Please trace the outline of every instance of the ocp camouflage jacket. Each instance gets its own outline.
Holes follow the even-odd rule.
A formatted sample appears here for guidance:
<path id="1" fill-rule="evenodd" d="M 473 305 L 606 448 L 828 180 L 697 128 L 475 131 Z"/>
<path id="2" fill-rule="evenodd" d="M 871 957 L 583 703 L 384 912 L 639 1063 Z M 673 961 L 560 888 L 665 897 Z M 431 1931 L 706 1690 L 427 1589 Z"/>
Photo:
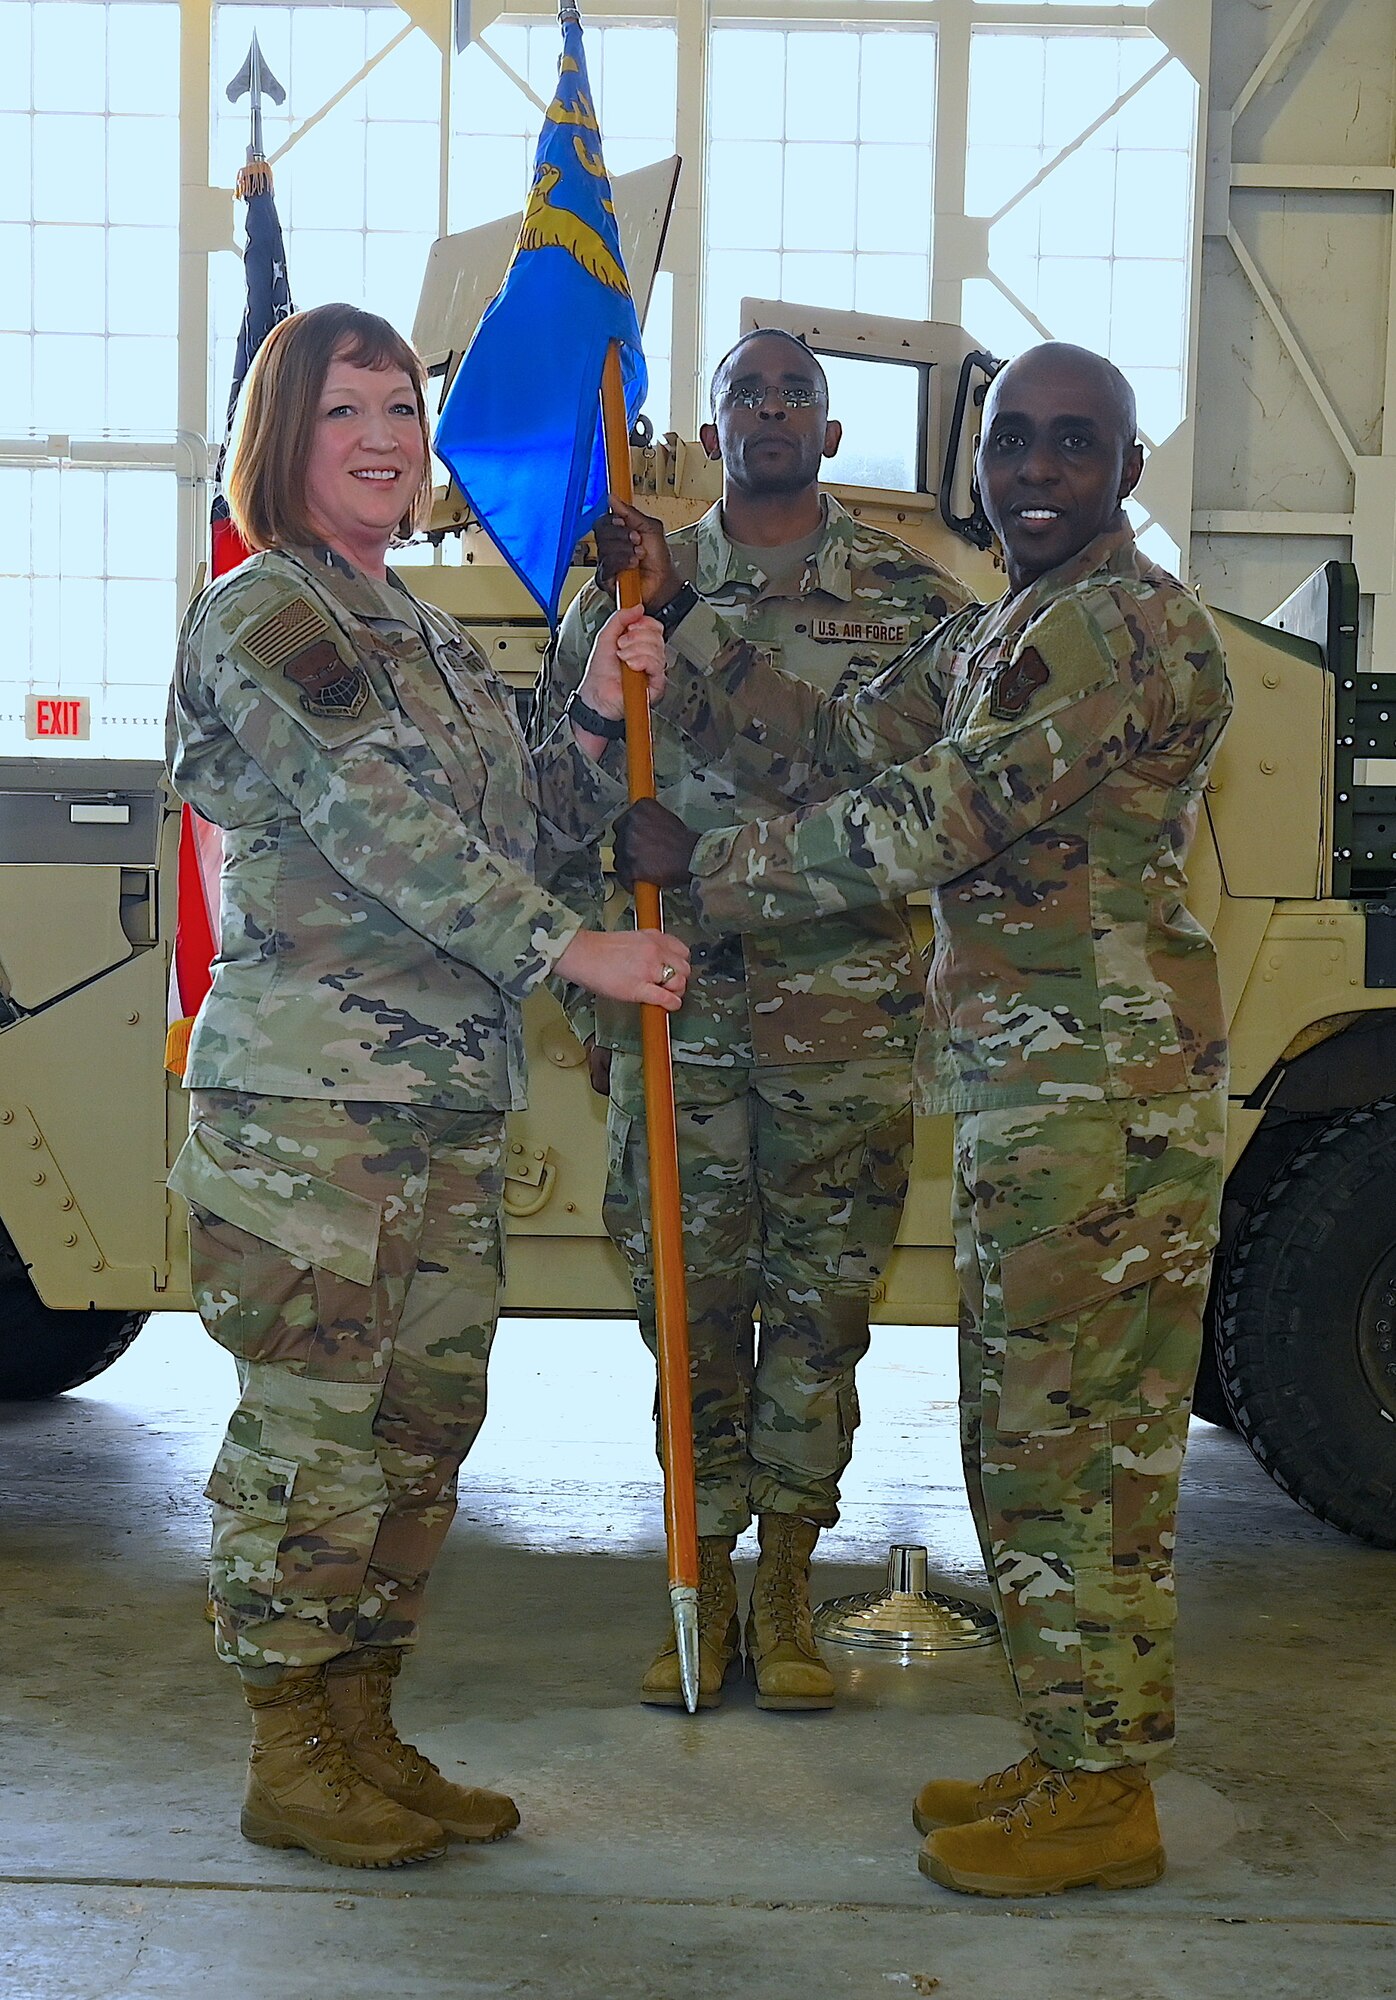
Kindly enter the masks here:
<path id="1" fill-rule="evenodd" d="M 892 902 L 791 930 L 715 937 L 702 929 L 682 891 L 664 899 L 666 928 L 694 947 L 693 978 L 669 1029 L 674 1060 L 709 1065 L 780 1065 L 912 1052 L 919 1027 L 924 975 L 902 903 Z M 885 531 L 856 519 L 831 496 L 824 495 L 824 527 L 793 595 L 773 591 L 766 575 L 728 541 L 717 504 L 698 522 L 667 537 L 678 569 L 730 632 L 737 630 L 769 666 L 784 668 L 831 694 L 864 682 L 968 600 L 957 579 Z M 720 827 L 759 811 L 770 794 L 750 787 L 725 753 L 698 755 L 658 718 L 654 743 L 659 799 L 694 828 Z M 538 747 L 548 739 L 583 675 L 593 640 L 613 608 L 612 600 L 592 585 L 570 607 L 539 683 L 529 738 Z M 568 989 L 564 998 L 575 1030 L 613 1048 L 639 1050 L 636 1012 Z M 601 872 L 594 850 L 589 862 L 570 862 L 558 885 L 580 909 L 601 906 Z"/>
<path id="2" fill-rule="evenodd" d="M 178 794 L 224 832 L 220 938 L 211 991 L 194 1026 L 185 1083 L 278 1095 L 503 1110 L 524 1102 L 520 1001 L 547 976 L 582 921 L 535 881 L 538 791 L 511 697 L 448 615 L 419 603 L 394 579 L 381 588 L 328 550 L 264 551 L 212 585 L 189 610 L 181 635 L 167 723 L 168 760 Z"/>
<path id="3" fill-rule="evenodd" d="M 1184 905 L 1185 863 L 1207 773 L 1231 705 L 1219 635 L 1196 597 L 1143 556 L 1127 530 L 1100 536 L 1073 560 L 992 606 L 969 607 L 867 686 L 832 699 L 770 667 L 701 605 L 675 630 L 663 714 L 706 755 L 727 754 L 774 800 L 823 800 L 781 817 L 703 834 L 693 855 L 692 905 L 708 932 L 787 925 L 932 888 L 936 939 L 916 1074 L 923 1109 L 950 1110 L 1160 1094 L 1225 1084 L 1226 1040 L 1213 945 Z"/>

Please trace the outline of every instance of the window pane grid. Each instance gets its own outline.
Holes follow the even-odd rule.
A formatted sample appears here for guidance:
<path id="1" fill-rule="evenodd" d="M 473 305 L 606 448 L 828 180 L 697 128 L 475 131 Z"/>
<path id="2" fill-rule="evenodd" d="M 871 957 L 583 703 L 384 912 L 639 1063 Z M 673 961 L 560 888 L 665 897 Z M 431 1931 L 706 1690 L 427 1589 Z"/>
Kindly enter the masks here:
<path id="1" fill-rule="evenodd" d="M 989 230 L 989 269 L 1051 335 L 1107 352 L 1130 376 L 1139 398 L 1141 426 L 1155 441 L 1173 431 L 1182 415 L 1190 267 L 1190 219 L 1196 88 L 1181 64 L 1171 59 L 1029 194 L 1013 197 L 1165 56 L 1161 45 L 1149 34 L 977 30 L 972 40 L 966 204 L 969 213 L 1001 216 Z M 1042 336 L 994 283 L 976 278 L 965 285 L 965 319 L 972 332 L 1001 353 L 1012 353 Z"/>
<path id="2" fill-rule="evenodd" d="M 438 215 L 440 75 L 438 53 L 422 30 L 414 30 L 297 142 L 273 171 L 292 298 L 299 309 L 338 299 L 381 314 L 409 332 Z M 389 7 L 223 4 L 214 11 L 214 180 L 230 186 L 246 156 L 250 124 L 247 98 L 230 105 L 224 89 L 244 61 L 254 30 L 268 64 L 287 92 L 285 105 L 264 102 L 263 137 L 269 156 L 408 24 L 404 15 Z M 227 255 L 214 259 L 211 436 L 220 436 L 245 294 L 241 264 Z"/>
<path id="3" fill-rule="evenodd" d="M 8 0 L 0 17 L 0 39 L 7 53 L 0 95 L 0 286 L 0 433 L 112 428 L 140 433 L 174 425 L 178 178 L 178 11 L 171 6 L 116 0 L 102 6 L 83 0 Z"/>
<path id="4" fill-rule="evenodd" d="M 704 365 L 707 376 L 738 334 L 741 297 L 764 296 L 896 316 L 924 317 L 929 307 L 935 37 L 929 30 L 715 28 L 709 82 L 710 160 Z"/>
<path id="5" fill-rule="evenodd" d="M 25 741 L 25 703 L 28 693 L 84 697 L 91 703 L 91 740 L 58 745 L 64 755 L 160 757 L 170 655 L 178 620 L 175 575 L 177 476 L 165 468 L 95 467 L 68 463 L 31 466 L 0 463 L 0 619 L 7 634 L 7 663 L 0 695 L 0 755 L 34 755 L 37 747 Z"/>

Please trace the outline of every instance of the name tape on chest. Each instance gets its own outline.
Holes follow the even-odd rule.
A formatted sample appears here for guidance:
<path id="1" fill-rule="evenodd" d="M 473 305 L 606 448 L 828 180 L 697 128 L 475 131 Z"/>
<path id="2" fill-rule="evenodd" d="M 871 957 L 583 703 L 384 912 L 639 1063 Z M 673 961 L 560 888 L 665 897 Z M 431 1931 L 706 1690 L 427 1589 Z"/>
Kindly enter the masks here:
<path id="1" fill-rule="evenodd" d="M 839 618 L 826 616 L 814 618 L 809 627 L 814 641 L 825 643 L 873 644 L 904 647 L 910 639 L 911 623 L 910 618 Z"/>
<path id="2" fill-rule="evenodd" d="M 352 719 L 362 711 L 370 692 L 368 677 L 362 664 L 345 660 L 332 640 L 326 620 L 304 600 L 294 600 L 270 613 L 240 638 L 243 649 L 268 672 L 279 670 L 299 688 L 301 706 L 308 713 L 319 717 Z"/>

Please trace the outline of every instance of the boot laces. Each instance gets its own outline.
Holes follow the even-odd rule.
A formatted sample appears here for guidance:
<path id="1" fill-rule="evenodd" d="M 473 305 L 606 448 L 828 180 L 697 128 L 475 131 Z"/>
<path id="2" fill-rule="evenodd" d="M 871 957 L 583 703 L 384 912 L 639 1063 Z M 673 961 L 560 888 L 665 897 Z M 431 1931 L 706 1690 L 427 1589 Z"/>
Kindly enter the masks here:
<path id="1" fill-rule="evenodd" d="M 801 1593 L 800 1588 L 802 1577 L 792 1548 L 787 1543 L 776 1550 L 772 1565 L 773 1575 L 767 1606 L 778 1642 L 804 1644 Z"/>
<path id="2" fill-rule="evenodd" d="M 1030 1830 L 1034 1823 L 1034 1810 L 1039 1814 L 1044 1804 L 1053 1818 L 1057 1815 L 1059 1798 L 1066 1797 L 1075 1802 L 1078 1796 L 1072 1787 L 1069 1773 L 1053 1769 L 1029 1792 L 1009 1806 L 997 1809 L 991 1816 L 1006 1834 L 1015 1831 L 1015 1822 L 1020 1822 L 1023 1830 Z"/>
<path id="3" fill-rule="evenodd" d="M 392 1761 L 402 1784 L 415 1784 L 425 1777 L 437 1775 L 434 1766 L 412 1745 L 404 1741 L 398 1733 L 390 1711 L 392 1676 L 385 1670 L 371 1671 L 365 1678 L 370 1712 L 367 1732 L 375 1749 Z"/>
<path id="4" fill-rule="evenodd" d="M 326 1721 L 319 1726 L 317 1734 L 307 1740 L 306 1764 L 315 1770 L 337 1801 L 344 1802 L 363 1784 L 363 1779 L 353 1764 L 346 1747 Z"/>
<path id="5" fill-rule="evenodd" d="M 315 1772 L 335 1799 L 342 1804 L 363 1782 L 330 1719 L 327 1698 L 322 1686 L 313 1696 L 313 1707 L 303 1721 L 304 1734 L 301 1739 L 305 1764 Z M 306 1698 L 304 1689 L 289 1678 L 260 1706 L 264 1709 L 298 1706 Z M 264 1747 L 254 1743 L 253 1759 L 264 1753 Z"/>
<path id="6" fill-rule="evenodd" d="M 705 1622 L 717 1618 L 731 1580 L 731 1558 L 727 1550 L 709 1546 L 705 1538 L 699 1538 L 699 1555 L 698 1605 L 700 1621 Z"/>
<path id="7" fill-rule="evenodd" d="M 991 1776 L 985 1781 L 984 1790 L 1001 1791 L 1020 1784 L 1036 1754 L 1032 1750 L 1012 1766 Z"/>

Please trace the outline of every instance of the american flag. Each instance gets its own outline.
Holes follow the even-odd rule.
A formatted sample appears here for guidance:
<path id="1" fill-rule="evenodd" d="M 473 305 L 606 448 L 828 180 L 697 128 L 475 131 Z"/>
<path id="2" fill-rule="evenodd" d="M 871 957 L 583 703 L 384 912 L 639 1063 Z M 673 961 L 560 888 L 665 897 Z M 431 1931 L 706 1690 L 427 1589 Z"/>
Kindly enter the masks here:
<path id="1" fill-rule="evenodd" d="M 272 328 L 293 313 L 282 234 L 269 165 L 256 159 L 240 170 L 237 192 L 247 203 L 245 258 L 246 303 L 240 325 L 223 442 L 218 455 L 211 512 L 209 581 L 242 563 L 250 553 L 231 519 L 222 483 L 223 468 L 242 386 L 254 356 Z M 178 910 L 170 984 L 166 1068 L 179 1077 L 184 1073 L 194 1019 L 209 990 L 218 942 L 219 885 L 222 854 L 221 831 L 201 818 L 182 806 L 178 867 Z"/>

